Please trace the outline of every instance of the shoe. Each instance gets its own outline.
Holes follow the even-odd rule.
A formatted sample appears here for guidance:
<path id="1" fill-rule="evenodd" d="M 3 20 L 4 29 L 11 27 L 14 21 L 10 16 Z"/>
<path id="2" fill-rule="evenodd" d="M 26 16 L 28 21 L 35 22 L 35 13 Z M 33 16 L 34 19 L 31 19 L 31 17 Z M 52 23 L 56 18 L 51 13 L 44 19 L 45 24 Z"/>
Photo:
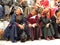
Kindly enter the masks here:
<path id="1" fill-rule="evenodd" d="M 49 37 L 45 37 L 47 38 L 45 39 L 49 41 L 50 40 Z"/>
<path id="2" fill-rule="evenodd" d="M 54 36 L 53 38 L 52 36 L 52 40 L 55 40 Z"/>

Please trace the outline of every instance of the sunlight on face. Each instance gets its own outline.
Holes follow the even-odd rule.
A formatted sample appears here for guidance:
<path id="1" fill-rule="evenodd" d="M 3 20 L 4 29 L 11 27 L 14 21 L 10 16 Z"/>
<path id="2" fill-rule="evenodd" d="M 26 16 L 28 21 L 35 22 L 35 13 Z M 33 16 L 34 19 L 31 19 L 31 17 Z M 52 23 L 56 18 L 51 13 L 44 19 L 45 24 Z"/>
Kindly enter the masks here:
<path id="1" fill-rule="evenodd" d="M 35 9 L 33 9 L 32 12 L 33 15 L 36 15 L 37 11 L 36 13 Z"/>
<path id="2" fill-rule="evenodd" d="M 60 10 L 57 14 L 57 17 L 60 17 Z"/>
<path id="3" fill-rule="evenodd" d="M 21 14 L 21 10 L 20 9 L 16 9 L 16 14 L 19 15 Z"/>

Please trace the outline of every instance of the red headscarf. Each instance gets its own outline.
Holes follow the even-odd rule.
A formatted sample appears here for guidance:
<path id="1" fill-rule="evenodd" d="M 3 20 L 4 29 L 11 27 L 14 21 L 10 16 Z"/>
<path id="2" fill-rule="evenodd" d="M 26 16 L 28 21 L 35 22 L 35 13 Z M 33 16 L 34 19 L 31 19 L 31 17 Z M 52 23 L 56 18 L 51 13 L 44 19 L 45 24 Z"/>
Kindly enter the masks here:
<path id="1" fill-rule="evenodd" d="M 47 0 L 43 1 L 40 1 L 40 5 L 42 6 L 42 4 L 44 8 L 45 8 L 49 6 L 49 1 Z"/>
<path id="2" fill-rule="evenodd" d="M 49 20 L 52 16 L 54 16 L 56 9 L 52 8 L 46 8 L 42 11 L 42 15 L 44 18 L 44 14 L 48 12 L 49 10 L 49 14 L 48 16 Z"/>

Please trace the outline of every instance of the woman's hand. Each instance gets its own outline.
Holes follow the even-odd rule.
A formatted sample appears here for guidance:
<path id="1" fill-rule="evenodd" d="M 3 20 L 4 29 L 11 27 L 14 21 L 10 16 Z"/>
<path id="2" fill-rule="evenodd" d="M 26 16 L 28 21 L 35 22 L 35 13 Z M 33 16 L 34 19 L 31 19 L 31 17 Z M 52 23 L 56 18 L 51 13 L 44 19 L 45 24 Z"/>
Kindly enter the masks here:
<path id="1" fill-rule="evenodd" d="M 32 25 L 30 24 L 27 25 L 30 27 L 32 27 Z"/>
<path id="2" fill-rule="evenodd" d="M 20 29 L 24 30 L 25 26 L 23 25 L 21 25 L 19 24 Z"/>
<path id="3" fill-rule="evenodd" d="M 35 22 L 32 26 L 32 27 L 36 27 L 37 25 Z"/>
<path id="4" fill-rule="evenodd" d="M 47 25 L 46 23 L 46 28 L 49 28 L 50 23 L 48 23 Z"/>
<path id="5" fill-rule="evenodd" d="M 36 27 L 38 25 L 35 23 L 33 24 L 28 24 L 29 27 Z"/>

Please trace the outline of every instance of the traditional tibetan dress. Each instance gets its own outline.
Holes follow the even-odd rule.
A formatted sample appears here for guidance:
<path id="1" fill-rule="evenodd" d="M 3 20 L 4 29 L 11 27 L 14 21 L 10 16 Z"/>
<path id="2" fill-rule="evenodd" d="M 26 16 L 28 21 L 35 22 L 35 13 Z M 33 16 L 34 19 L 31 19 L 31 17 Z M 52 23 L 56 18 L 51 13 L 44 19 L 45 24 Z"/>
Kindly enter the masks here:
<path id="1" fill-rule="evenodd" d="M 40 17 L 40 21 L 41 20 L 43 24 L 43 29 L 42 27 L 44 39 L 45 38 L 48 36 L 53 36 L 54 34 L 54 30 L 52 25 L 50 21 L 51 20 L 46 17 Z M 46 28 L 46 26 L 49 22 L 50 23 L 49 28 Z"/>
<path id="2" fill-rule="evenodd" d="M 18 15 L 14 14 L 13 14 L 11 18 L 10 23 L 7 27 L 4 32 L 4 36 L 5 38 L 9 38 L 10 40 L 14 42 L 15 41 L 18 39 L 22 38 L 20 37 L 23 31 L 22 28 L 21 30 L 19 26 L 18 28 L 18 24 L 22 24 L 21 25 L 25 24 L 26 21 L 25 20 L 23 16 L 23 15 L 16 16 Z M 29 33 L 28 29 L 25 25 L 24 31 L 25 31 L 28 36 L 29 34 L 27 33 Z"/>
<path id="3" fill-rule="evenodd" d="M 40 35 L 41 37 L 40 32 L 41 32 L 38 21 L 38 15 L 34 15 L 34 17 L 30 12 L 28 19 L 28 24 L 31 24 L 32 25 L 36 23 L 38 25 L 36 26 L 29 27 L 30 31 L 30 37 L 32 40 L 39 39 Z"/>

